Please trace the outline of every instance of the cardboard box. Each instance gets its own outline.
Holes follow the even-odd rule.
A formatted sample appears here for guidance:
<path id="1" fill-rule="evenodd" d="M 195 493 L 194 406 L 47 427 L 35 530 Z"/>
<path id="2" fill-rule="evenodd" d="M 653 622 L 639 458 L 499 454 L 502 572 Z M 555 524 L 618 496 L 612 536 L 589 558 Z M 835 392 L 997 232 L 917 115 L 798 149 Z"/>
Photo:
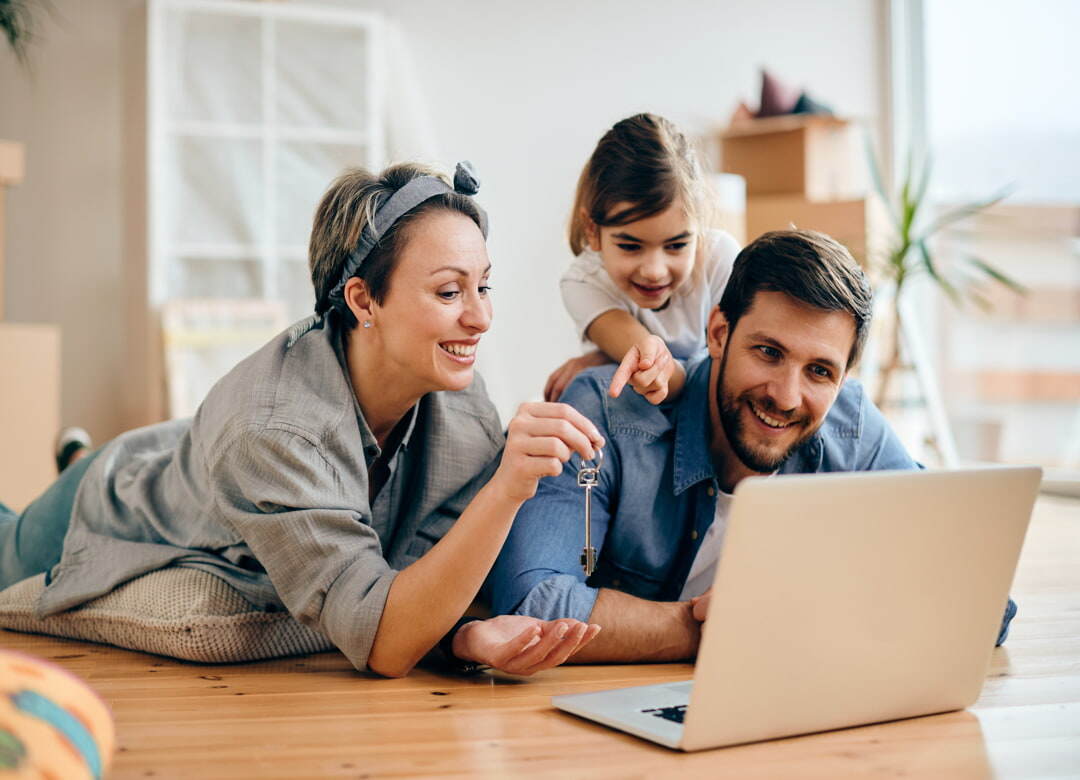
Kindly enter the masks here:
<path id="1" fill-rule="evenodd" d="M 846 246 L 858 262 L 867 268 L 869 260 L 880 252 L 887 234 L 884 230 L 884 217 L 875 201 L 864 198 L 823 202 L 810 201 L 800 197 L 782 196 L 748 197 L 747 204 L 747 239 L 751 240 L 770 230 L 807 229 L 825 233 Z"/>
<path id="2" fill-rule="evenodd" d="M 60 332 L 58 327 L 50 325 L 0 323 L 0 367 L 5 378 L 0 385 L 0 429 L 3 433 L 3 445 L 0 449 L 0 501 L 18 512 L 38 496 L 57 478 L 53 456 L 53 441 L 59 427 L 60 387 Z"/>
<path id="3" fill-rule="evenodd" d="M 4 284 L 5 262 L 4 250 L 5 234 L 5 188 L 17 185 L 23 180 L 25 159 L 24 146 L 19 143 L 0 140 L 0 321 L 4 316 L 4 303 L 5 297 Z"/>
<path id="4" fill-rule="evenodd" d="M 735 123 L 721 134 L 721 171 L 741 175 L 746 179 L 748 196 L 774 195 L 796 195 L 812 200 L 848 199 L 862 195 L 864 191 L 862 159 L 853 135 L 854 127 L 846 120 L 824 115 L 789 115 Z"/>
<path id="5" fill-rule="evenodd" d="M 16 185 L 22 182 L 25 172 L 25 158 L 24 145 L 16 142 L 0 140 L 0 187 L 8 187 Z"/>

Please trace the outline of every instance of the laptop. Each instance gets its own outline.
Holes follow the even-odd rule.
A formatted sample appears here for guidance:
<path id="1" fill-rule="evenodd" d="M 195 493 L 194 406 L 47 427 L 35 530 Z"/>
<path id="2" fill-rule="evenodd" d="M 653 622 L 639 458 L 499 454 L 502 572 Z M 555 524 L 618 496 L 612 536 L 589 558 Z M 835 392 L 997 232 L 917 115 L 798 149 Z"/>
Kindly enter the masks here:
<path id="1" fill-rule="evenodd" d="M 552 697 L 554 707 L 674 748 L 692 751 L 958 710 L 975 703 L 984 681 L 1042 474 L 1038 467 L 1000 467 L 963 470 L 848 473 L 746 478 L 736 488 L 692 681 Z"/>

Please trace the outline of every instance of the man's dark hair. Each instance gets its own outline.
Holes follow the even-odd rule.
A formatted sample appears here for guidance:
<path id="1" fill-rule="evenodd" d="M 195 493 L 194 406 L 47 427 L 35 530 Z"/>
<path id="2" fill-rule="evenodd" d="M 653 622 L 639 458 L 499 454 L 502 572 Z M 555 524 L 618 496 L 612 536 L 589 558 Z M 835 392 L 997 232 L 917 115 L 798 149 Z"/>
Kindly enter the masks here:
<path id="1" fill-rule="evenodd" d="M 872 290 L 865 274 L 845 247 L 825 234 L 806 230 L 788 230 L 766 232 L 743 248 L 735 260 L 732 273 L 718 306 L 728 321 L 729 333 L 733 331 L 738 321 L 750 308 L 757 292 L 762 290 L 783 292 L 807 304 L 828 311 L 846 311 L 852 315 L 855 328 L 855 337 L 847 362 L 848 370 L 857 362 L 865 343 L 872 314 Z"/>

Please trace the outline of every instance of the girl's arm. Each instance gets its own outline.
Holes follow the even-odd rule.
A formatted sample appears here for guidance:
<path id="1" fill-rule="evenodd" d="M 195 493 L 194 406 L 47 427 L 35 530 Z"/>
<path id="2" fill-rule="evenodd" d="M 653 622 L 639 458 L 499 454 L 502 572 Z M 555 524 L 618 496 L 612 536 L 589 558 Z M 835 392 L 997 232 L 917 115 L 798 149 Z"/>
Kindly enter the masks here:
<path id="1" fill-rule="evenodd" d="M 558 475 L 573 451 L 588 459 L 604 441 L 593 424 L 573 408 L 563 404 L 534 403 L 522 405 L 509 425 L 507 441 L 497 472 L 471 502 L 447 534 L 421 558 L 398 573 L 390 588 L 368 661 L 369 669 L 386 676 L 404 676 L 449 631 L 473 600 L 497 556 L 519 507 L 534 494 L 540 477 Z M 571 622 L 565 633 L 560 625 L 524 626 L 511 650 L 525 656 L 530 669 L 547 659 L 552 665 L 589 641 L 598 629 Z M 501 655 L 476 661 L 503 661 Z"/>
<path id="2" fill-rule="evenodd" d="M 616 398 L 627 383 L 652 403 L 657 404 L 669 397 L 677 397 L 685 386 L 686 373 L 681 363 L 674 359 L 663 340 L 652 334 L 626 310 L 616 309 L 607 311 L 595 318 L 586 329 L 586 336 L 612 359 L 620 362 L 620 366 L 612 380 L 611 395 Z"/>
<path id="3" fill-rule="evenodd" d="M 576 375 L 586 368 L 604 365 L 613 361 L 606 354 L 598 350 L 592 350 L 581 356 L 569 359 L 550 375 L 545 385 L 543 397 L 545 401 L 556 402 Z"/>

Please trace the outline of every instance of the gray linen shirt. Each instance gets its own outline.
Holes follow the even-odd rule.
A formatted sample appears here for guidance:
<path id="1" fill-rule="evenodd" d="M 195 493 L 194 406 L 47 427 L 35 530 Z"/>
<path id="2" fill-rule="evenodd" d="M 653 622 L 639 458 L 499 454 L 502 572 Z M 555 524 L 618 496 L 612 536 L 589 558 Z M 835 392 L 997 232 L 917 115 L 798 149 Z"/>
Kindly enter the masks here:
<path id="1" fill-rule="evenodd" d="M 380 452 L 356 402 L 335 321 L 313 316 L 291 327 L 238 365 L 213 387 L 193 419 L 162 423 L 126 433 L 105 446 L 80 483 L 62 553 L 36 608 L 41 617 L 80 605 L 141 574 L 173 564 L 203 569 L 225 579 L 260 609 L 283 609 L 329 638 L 358 669 L 364 669 L 392 581 L 398 571 L 418 559 L 444 535 L 490 475 L 503 440 L 499 419 L 478 375 L 468 390 L 427 394 L 413 409 L 402 442 L 389 460 L 390 476 L 371 507 L 368 495 L 368 467 Z"/>

